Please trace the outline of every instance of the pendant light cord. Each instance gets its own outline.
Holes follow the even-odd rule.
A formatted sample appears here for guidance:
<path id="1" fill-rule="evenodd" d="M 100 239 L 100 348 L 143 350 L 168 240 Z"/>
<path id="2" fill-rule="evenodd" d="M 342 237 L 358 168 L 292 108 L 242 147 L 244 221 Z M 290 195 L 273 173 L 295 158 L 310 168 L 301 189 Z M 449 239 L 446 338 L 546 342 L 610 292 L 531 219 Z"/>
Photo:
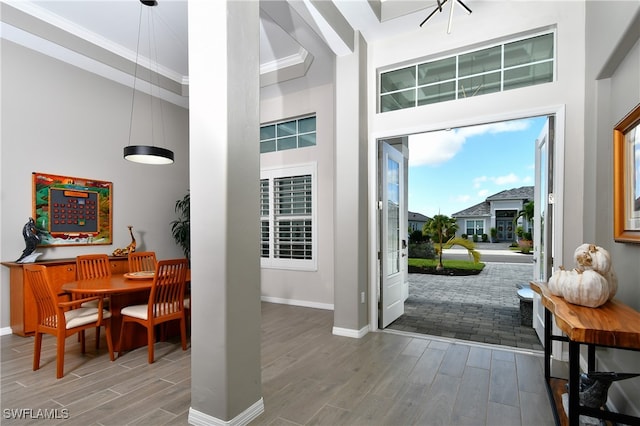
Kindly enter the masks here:
<path id="1" fill-rule="evenodd" d="M 138 58 L 140 47 L 140 38 L 142 22 L 142 15 L 143 9 L 141 5 L 140 9 L 138 30 L 135 61 L 134 76 L 133 89 L 131 107 L 130 120 L 129 133 L 128 144 L 131 145 L 132 126 L 133 122 L 134 111 L 135 99 L 136 87 L 138 64 Z"/>

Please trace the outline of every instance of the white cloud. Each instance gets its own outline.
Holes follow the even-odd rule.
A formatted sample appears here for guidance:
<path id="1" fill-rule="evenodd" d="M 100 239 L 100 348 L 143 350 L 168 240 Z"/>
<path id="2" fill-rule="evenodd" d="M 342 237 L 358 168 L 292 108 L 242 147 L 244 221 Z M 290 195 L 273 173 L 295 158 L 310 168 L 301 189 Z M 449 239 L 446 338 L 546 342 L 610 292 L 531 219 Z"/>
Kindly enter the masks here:
<path id="1" fill-rule="evenodd" d="M 494 134 L 498 133 L 520 131 L 527 129 L 530 124 L 529 120 L 519 120 L 503 122 L 493 123 L 450 130 L 438 131 L 419 134 L 409 136 L 409 166 L 412 167 L 425 165 L 429 165 L 433 166 L 445 163 L 454 157 L 462 148 L 468 138 L 488 133 Z"/>
<path id="2" fill-rule="evenodd" d="M 493 180 L 495 184 L 500 185 L 511 184 L 516 183 L 520 181 L 519 177 L 512 173 L 504 176 L 499 176 L 491 179 Z"/>
<path id="3" fill-rule="evenodd" d="M 466 138 L 489 133 L 494 134 L 508 132 L 521 131 L 527 129 L 531 123 L 527 120 L 519 120 L 513 121 L 492 123 L 475 126 L 465 127 L 456 130 Z"/>
<path id="4" fill-rule="evenodd" d="M 479 188 L 485 183 L 490 182 L 496 185 L 500 185 L 513 184 L 521 182 L 530 181 L 531 179 L 530 177 L 520 178 L 515 173 L 511 173 L 506 175 L 500 176 L 480 176 L 473 179 L 473 188 Z"/>
<path id="5" fill-rule="evenodd" d="M 489 195 L 489 191 L 486 189 L 482 189 L 484 190 L 480 190 L 477 195 L 482 198 L 484 199 L 485 198 Z"/>
<path id="6" fill-rule="evenodd" d="M 481 185 L 489 180 L 490 179 L 486 176 L 481 176 L 473 179 L 473 187 L 476 188 L 480 188 Z"/>
<path id="7" fill-rule="evenodd" d="M 465 142 L 465 138 L 457 134 L 457 131 L 439 131 L 413 135 L 409 136 L 409 148 L 410 152 L 409 159 L 409 166 L 434 165 L 445 163 L 456 155 L 460 150 Z"/>

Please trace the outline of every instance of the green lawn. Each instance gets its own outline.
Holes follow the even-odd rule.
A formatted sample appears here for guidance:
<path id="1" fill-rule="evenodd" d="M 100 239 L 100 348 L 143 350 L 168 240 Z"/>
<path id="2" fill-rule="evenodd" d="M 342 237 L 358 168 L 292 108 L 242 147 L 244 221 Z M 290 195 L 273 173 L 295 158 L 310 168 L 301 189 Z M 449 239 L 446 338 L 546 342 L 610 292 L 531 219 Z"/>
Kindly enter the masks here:
<path id="1" fill-rule="evenodd" d="M 443 260 L 443 265 L 446 269 L 450 269 L 469 270 L 479 271 L 483 270 L 485 264 L 481 262 L 475 263 L 471 261 L 461 260 Z M 430 259 L 408 258 L 408 265 L 410 266 L 426 268 L 435 268 L 437 265 L 438 259 Z"/>

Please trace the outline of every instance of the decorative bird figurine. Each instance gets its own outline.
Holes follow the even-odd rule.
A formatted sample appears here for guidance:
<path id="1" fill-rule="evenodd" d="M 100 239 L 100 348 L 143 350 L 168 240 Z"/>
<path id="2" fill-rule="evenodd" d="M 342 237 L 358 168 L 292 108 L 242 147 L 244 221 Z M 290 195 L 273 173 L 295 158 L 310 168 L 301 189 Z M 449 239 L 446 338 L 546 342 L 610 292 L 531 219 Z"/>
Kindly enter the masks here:
<path id="1" fill-rule="evenodd" d="M 608 390 L 612 382 L 640 376 L 640 374 L 608 372 L 593 372 L 589 373 L 583 373 L 580 375 L 579 388 L 579 401 L 582 406 L 598 409 L 605 405 L 608 397 Z"/>
<path id="2" fill-rule="evenodd" d="M 22 231 L 26 246 L 21 255 L 16 261 L 16 263 L 26 263 L 33 262 L 39 254 L 35 256 L 31 256 L 40 241 L 40 238 L 34 220 L 31 216 L 28 221 L 24 226 Z"/>

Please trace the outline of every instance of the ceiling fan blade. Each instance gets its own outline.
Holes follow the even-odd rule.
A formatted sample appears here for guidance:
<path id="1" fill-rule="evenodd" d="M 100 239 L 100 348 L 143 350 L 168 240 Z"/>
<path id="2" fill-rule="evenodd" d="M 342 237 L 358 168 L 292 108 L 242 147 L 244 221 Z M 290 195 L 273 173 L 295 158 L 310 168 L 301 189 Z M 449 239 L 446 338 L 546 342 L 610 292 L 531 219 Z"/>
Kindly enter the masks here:
<path id="1" fill-rule="evenodd" d="M 431 12 L 420 24 L 419 26 L 422 27 L 435 13 L 439 11 L 442 12 L 442 6 L 449 0 L 438 0 L 437 3 L 438 3 L 438 7 Z"/>

